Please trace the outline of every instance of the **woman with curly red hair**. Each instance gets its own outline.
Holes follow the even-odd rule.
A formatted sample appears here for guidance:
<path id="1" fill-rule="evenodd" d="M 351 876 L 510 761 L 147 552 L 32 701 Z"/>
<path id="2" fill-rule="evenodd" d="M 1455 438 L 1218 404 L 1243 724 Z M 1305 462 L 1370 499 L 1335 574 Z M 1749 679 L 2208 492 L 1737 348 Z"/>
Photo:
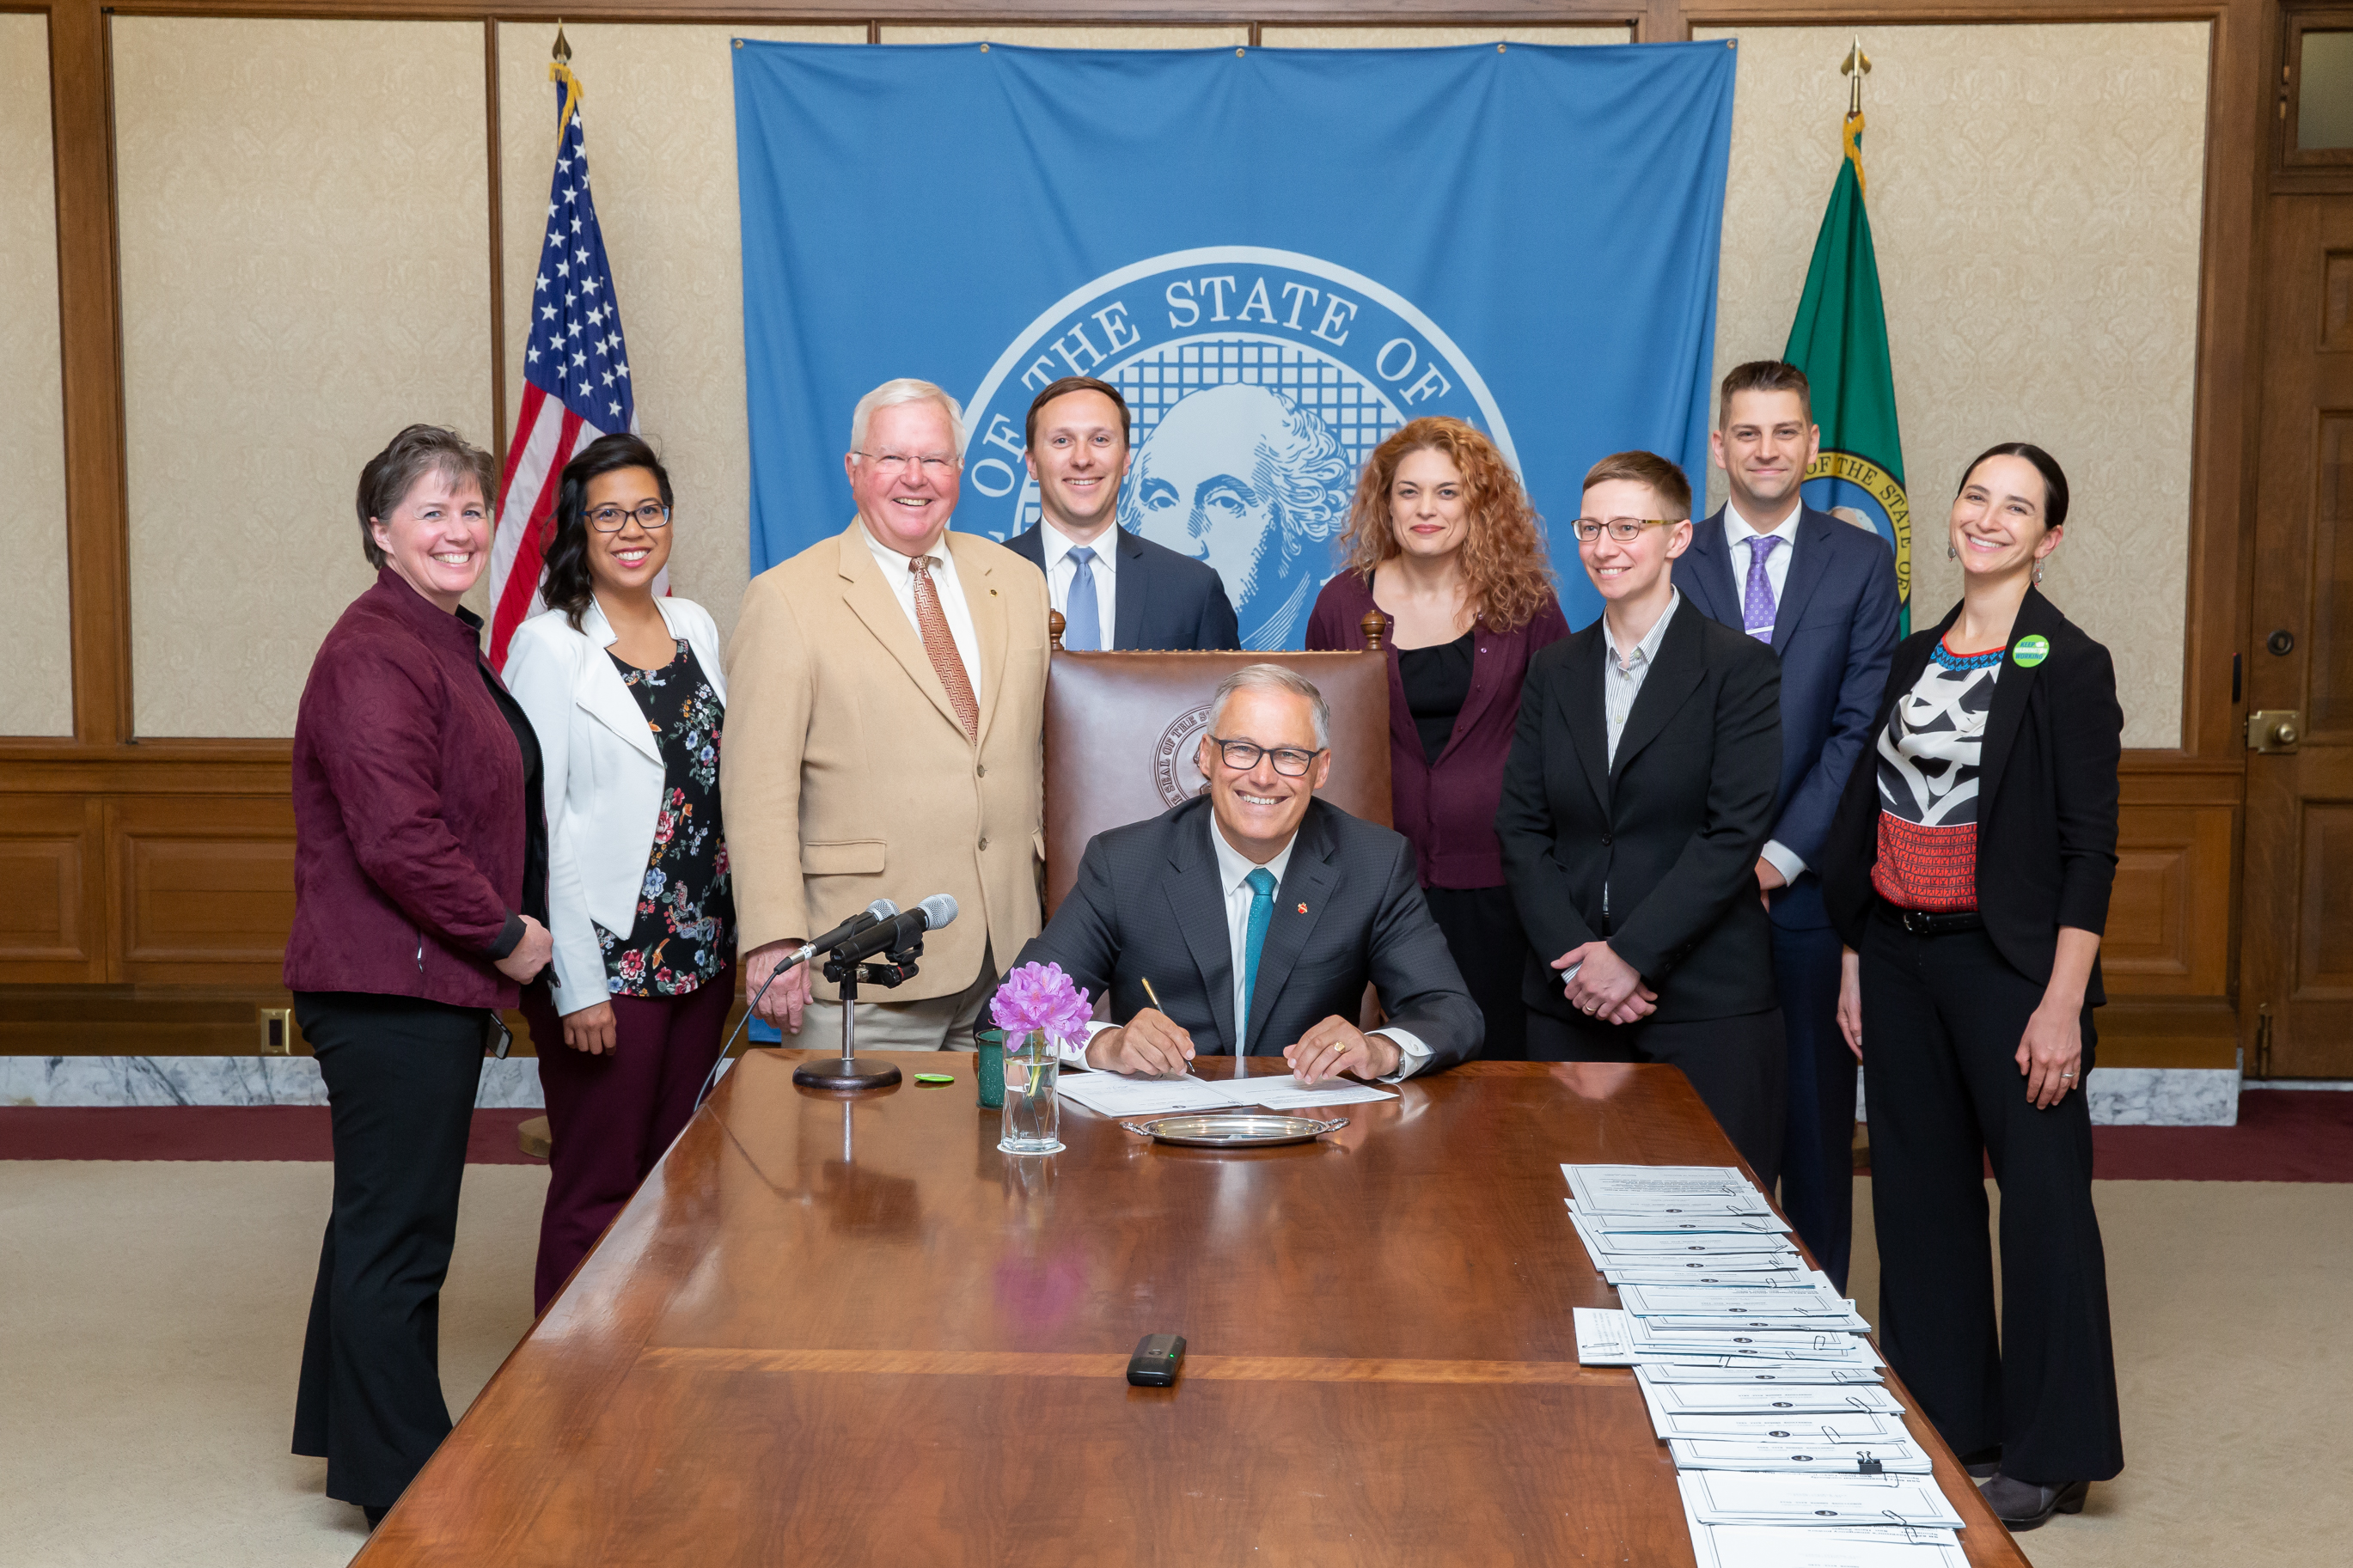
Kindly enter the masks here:
<path id="1" fill-rule="evenodd" d="M 1371 609 L 1384 616 L 1390 672 L 1393 822 L 1415 846 L 1424 896 L 1486 1021 L 1486 1058 L 1525 1059 L 1525 1009 L 1519 994 L 1525 937 L 1506 886 L 1494 822 L 1528 661 L 1536 651 L 1568 636 L 1535 514 L 1519 480 L 1488 437 L 1456 418 L 1426 416 L 1405 425 L 1374 450 L 1359 478 L 1346 533 L 1347 563 L 1321 591 L 1304 640 L 1309 650 L 1361 647 L 1361 619 Z"/>

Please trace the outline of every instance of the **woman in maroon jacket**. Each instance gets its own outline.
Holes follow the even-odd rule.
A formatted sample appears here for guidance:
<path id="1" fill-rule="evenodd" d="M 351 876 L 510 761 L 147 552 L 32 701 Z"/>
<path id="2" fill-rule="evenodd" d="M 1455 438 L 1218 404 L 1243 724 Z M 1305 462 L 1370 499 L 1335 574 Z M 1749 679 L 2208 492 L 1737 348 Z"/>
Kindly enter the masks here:
<path id="1" fill-rule="evenodd" d="M 486 1043 L 501 1034 L 497 1016 L 550 962 L 537 746 L 527 721 L 479 652 L 480 619 L 459 604 L 488 560 L 492 459 L 449 430 L 414 425 L 364 467 L 356 494 L 362 546 L 377 582 L 349 606 L 321 646 L 301 702 L 293 749 L 297 904 L 283 974 L 329 1092 L 334 1151 L 333 1200 L 307 1328 L 292 1449 L 328 1459 L 327 1495 L 362 1505 L 373 1528 L 451 1427 L 438 1372 L 438 1296 L 450 1257 L 470 1116 Z"/>
<path id="2" fill-rule="evenodd" d="M 1529 658 L 1567 636 L 1537 518 L 1516 476 L 1487 437 L 1459 419 L 1428 416 L 1408 423 L 1376 448 L 1360 476 L 1347 531 L 1348 562 L 1318 595 L 1305 639 L 1308 649 L 1361 648 L 1363 615 L 1377 608 L 1388 626 L 1393 825 L 1415 845 L 1424 896 L 1487 1023 L 1483 1057 L 1525 1060 L 1525 1008 L 1519 995 L 1525 939 L 1505 885 L 1494 821 Z"/>

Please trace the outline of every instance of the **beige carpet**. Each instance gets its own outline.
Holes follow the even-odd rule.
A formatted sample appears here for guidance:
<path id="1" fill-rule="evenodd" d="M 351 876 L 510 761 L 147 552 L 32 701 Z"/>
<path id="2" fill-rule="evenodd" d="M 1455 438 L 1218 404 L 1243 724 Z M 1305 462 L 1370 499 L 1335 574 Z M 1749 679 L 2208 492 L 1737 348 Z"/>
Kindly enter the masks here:
<path id="1" fill-rule="evenodd" d="M 329 1188 L 325 1164 L 0 1163 L 0 1564 L 26 1568 L 163 1562 L 182 1568 L 325 1568 L 346 1562 L 364 1538 L 358 1511 L 320 1496 L 324 1463 L 286 1454 L 301 1329 Z M 2343 1454 L 2353 1446 L 2353 1363 L 2344 1329 L 2353 1311 L 2353 1190 L 2320 1184 L 2133 1182 L 2100 1184 L 2124 1399 L 2127 1469 L 2077 1519 L 2061 1519 L 2022 1542 L 2042 1568 L 2200 1568 L 2344 1561 L 2353 1517 Z M 530 1268 L 544 1173 L 538 1167 L 470 1166 L 443 1322 L 444 1381 L 454 1411 L 469 1402 L 528 1325 Z M 1866 1185 L 1858 1204 L 1862 1247 L 1852 1283 L 1866 1316 L 1876 1309 Z"/>

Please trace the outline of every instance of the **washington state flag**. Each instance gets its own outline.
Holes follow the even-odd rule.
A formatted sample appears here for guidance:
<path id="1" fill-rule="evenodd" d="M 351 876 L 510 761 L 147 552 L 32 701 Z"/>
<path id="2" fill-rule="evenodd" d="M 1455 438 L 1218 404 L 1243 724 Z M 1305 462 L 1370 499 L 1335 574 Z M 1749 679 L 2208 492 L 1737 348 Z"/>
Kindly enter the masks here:
<path id="1" fill-rule="evenodd" d="M 1802 489 L 1806 504 L 1880 533 L 1894 550 L 1902 610 L 1899 635 L 1908 634 L 1911 585 L 1910 521 L 1885 321 L 1866 203 L 1861 146 L 1865 117 L 1859 111 L 1845 116 L 1841 161 L 1783 358 L 1803 370 L 1811 384 L 1812 409 L 1821 433 L 1820 455 L 1808 470 Z"/>

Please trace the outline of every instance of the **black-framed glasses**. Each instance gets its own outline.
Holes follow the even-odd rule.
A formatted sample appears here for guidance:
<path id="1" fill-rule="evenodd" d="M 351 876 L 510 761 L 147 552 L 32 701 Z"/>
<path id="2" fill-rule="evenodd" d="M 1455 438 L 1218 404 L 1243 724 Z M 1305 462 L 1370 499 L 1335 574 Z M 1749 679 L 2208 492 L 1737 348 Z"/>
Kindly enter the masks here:
<path id="1" fill-rule="evenodd" d="M 1237 773 L 1253 770 L 1262 755 L 1271 758 L 1278 773 L 1289 777 L 1303 776 L 1323 751 L 1287 747 L 1267 748 L 1244 740 L 1228 740 L 1211 736 L 1211 740 L 1219 748 L 1225 765 Z"/>
<path id="2" fill-rule="evenodd" d="M 1634 542 L 1648 528 L 1671 526 L 1667 520 L 1624 518 L 1598 519 L 1578 517 L 1571 525 L 1576 537 L 1581 542 L 1593 542 L 1598 541 L 1605 528 L 1612 540 L 1622 543 Z"/>
<path id="3" fill-rule="evenodd" d="M 648 501 L 632 510 L 617 505 L 601 506 L 589 510 L 586 515 L 589 526 L 600 533 L 617 533 L 632 520 L 643 530 L 657 531 L 667 526 L 671 510 L 657 501 Z"/>

